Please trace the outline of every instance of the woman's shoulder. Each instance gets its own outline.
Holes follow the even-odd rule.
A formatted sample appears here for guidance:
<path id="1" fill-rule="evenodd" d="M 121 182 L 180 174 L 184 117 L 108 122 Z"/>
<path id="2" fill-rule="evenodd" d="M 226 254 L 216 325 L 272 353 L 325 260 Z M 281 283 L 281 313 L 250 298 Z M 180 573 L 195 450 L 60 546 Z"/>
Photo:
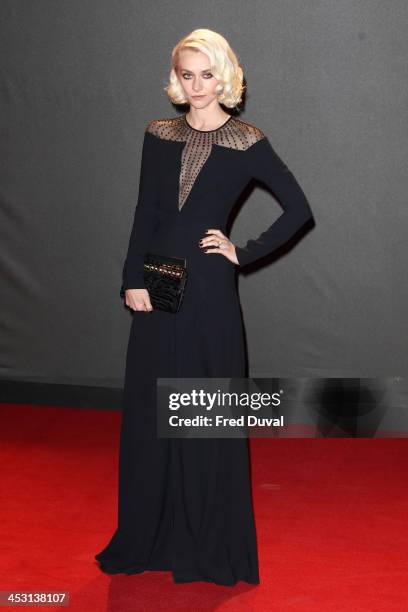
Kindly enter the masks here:
<path id="1" fill-rule="evenodd" d="M 267 137 L 265 133 L 260 127 L 251 122 L 247 121 L 240 118 L 236 117 L 235 122 L 236 129 L 243 135 L 244 135 L 249 146 Z"/>
<path id="2" fill-rule="evenodd" d="M 145 131 L 163 139 L 172 139 L 172 137 L 176 136 L 182 126 L 183 115 L 169 118 L 163 118 L 153 119 L 149 121 L 146 127 Z"/>

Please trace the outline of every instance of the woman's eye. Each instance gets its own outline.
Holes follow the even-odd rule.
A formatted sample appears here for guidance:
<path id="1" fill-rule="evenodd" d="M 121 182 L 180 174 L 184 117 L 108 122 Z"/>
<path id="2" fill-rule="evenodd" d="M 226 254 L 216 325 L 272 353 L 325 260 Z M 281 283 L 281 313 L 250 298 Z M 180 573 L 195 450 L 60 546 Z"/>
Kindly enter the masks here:
<path id="1" fill-rule="evenodd" d="M 212 73 L 205 73 L 207 74 L 203 75 L 205 79 L 209 78 L 212 78 Z M 185 72 L 182 76 L 184 77 L 182 78 L 189 79 L 191 75 L 190 75 L 186 73 Z"/>

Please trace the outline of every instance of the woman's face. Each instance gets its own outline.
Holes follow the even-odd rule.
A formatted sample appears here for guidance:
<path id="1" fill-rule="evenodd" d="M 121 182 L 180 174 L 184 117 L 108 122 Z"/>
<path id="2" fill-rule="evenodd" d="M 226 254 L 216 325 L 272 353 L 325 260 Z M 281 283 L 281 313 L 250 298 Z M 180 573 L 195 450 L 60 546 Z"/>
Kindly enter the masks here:
<path id="1" fill-rule="evenodd" d="M 199 51 L 192 51 L 184 48 L 179 54 L 179 60 L 176 72 L 179 80 L 189 104 L 196 108 L 202 108 L 206 107 L 215 100 L 217 100 L 217 92 L 214 90 L 219 82 L 213 75 L 210 69 L 210 61 L 207 55 Z"/>

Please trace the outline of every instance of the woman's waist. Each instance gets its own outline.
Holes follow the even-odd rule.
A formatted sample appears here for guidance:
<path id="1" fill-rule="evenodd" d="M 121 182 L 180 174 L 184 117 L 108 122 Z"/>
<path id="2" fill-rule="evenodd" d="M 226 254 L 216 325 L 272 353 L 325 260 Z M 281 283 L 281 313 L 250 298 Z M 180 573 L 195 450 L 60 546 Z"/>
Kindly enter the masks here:
<path id="1" fill-rule="evenodd" d="M 203 211 L 199 214 L 197 213 L 191 214 L 191 211 L 184 211 L 182 210 L 178 212 L 162 210 L 159 210 L 158 214 L 157 229 L 159 231 L 163 229 L 171 229 L 177 231 L 177 229 L 188 228 L 195 230 L 199 230 L 200 228 L 215 227 L 225 227 L 228 220 L 224 212 L 220 210 L 216 211 Z"/>
<path id="2" fill-rule="evenodd" d="M 159 223 L 152 235 L 150 241 L 151 248 L 176 248 L 180 250 L 189 252 L 194 251 L 201 250 L 199 246 L 199 241 L 209 235 L 207 230 L 218 229 L 225 235 L 225 228 L 224 224 L 214 222 L 212 223 L 208 221 L 198 221 L 190 222 L 186 221 Z"/>
<path id="3" fill-rule="evenodd" d="M 205 236 L 205 230 L 201 229 L 196 231 L 191 228 L 183 232 L 180 228 L 176 231 L 174 228 L 166 227 L 166 230 L 162 232 L 156 232 L 152 237 L 150 241 L 146 252 L 151 254 L 161 255 L 167 257 L 176 257 L 185 259 L 187 270 L 207 277 L 229 276 L 234 274 L 236 266 L 221 253 L 213 252 L 206 253 L 204 248 L 199 246 L 199 240 Z M 207 247 L 211 249 L 211 244 Z"/>

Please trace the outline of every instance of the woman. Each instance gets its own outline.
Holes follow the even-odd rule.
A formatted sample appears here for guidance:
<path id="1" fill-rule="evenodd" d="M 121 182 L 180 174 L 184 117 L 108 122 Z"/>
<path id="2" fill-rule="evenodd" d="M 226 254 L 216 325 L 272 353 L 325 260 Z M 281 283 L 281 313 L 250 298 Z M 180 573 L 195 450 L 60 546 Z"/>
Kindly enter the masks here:
<path id="1" fill-rule="evenodd" d="M 261 129 L 225 112 L 222 107 L 235 108 L 241 101 L 243 90 L 243 73 L 236 56 L 222 36 L 208 29 L 199 29 L 182 39 L 173 50 L 170 82 L 165 90 L 173 103 L 189 105 L 189 112 L 172 118 L 149 121 L 144 136 L 139 193 L 123 274 L 126 303 L 134 312 L 127 351 L 119 468 L 118 526 L 109 544 L 95 557 L 104 572 L 133 574 L 147 570 L 171 570 L 174 582 L 206 581 L 232 586 L 239 580 L 259 584 L 258 560 L 249 471 L 247 438 L 222 438 L 170 439 L 156 437 L 156 377 L 246 377 L 243 327 L 235 281 L 236 269 L 271 252 L 290 238 L 312 215 L 304 193 Z M 261 180 L 275 193 L 285 213 L 255 240 L 251 239 L 242 247 L 234 245 L 225 234 L 229 214 L 239 194 L 252 178 Z M 188 280 L 180 311 L 176 314 L 153 309 L 143 279 L 143 259 L 146 252 L 186 258 Z"/>

